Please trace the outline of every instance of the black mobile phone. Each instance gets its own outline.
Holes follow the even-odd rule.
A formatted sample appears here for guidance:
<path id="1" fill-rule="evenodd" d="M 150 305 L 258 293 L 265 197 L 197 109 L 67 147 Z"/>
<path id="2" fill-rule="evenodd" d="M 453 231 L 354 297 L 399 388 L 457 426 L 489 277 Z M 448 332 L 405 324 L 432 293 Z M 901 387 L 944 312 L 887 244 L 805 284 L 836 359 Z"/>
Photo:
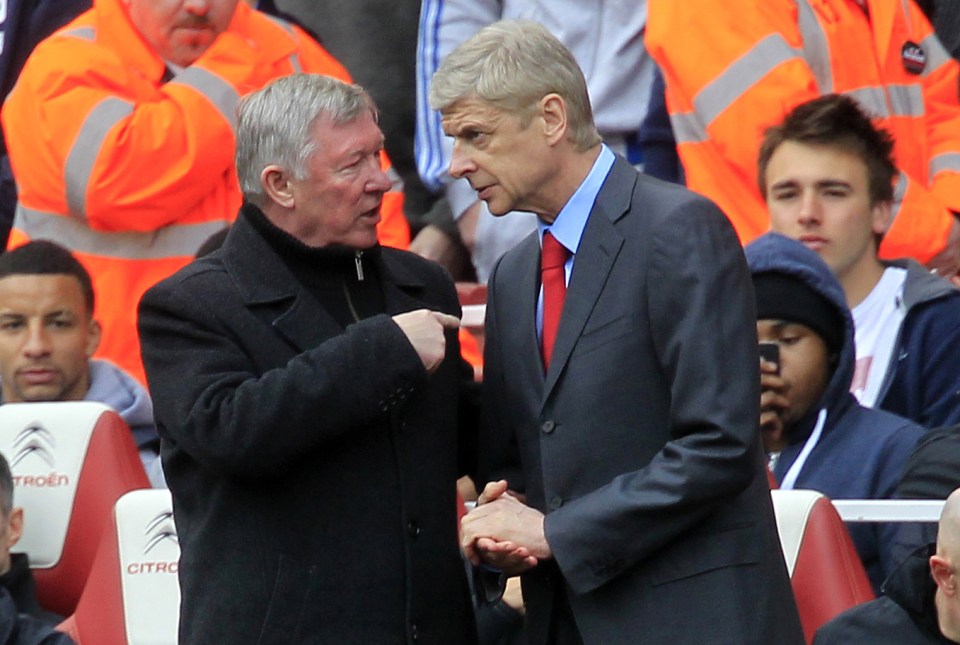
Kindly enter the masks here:
<path id="1" fill-rule="evenodd" d="M 779 344 L 774 342 L 759 342 L 759 352 L 761 357 L 766 361 L 776 365 L 776 374 L 779 375 L 780 369 L 780 355 Z"/>

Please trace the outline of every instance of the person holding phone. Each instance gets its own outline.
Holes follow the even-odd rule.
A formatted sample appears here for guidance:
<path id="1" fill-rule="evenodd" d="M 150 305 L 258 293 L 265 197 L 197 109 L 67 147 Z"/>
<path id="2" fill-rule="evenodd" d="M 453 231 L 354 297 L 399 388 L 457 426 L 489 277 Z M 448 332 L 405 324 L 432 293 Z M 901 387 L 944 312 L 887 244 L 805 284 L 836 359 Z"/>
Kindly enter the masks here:
<path id="1" fill-rule="evenodd" d="M 815 489 L 834 499 L 884 499 L 892 496 L 908 458 L 924 430 L 908 419 L 860 405 L 849 390 L 854 368 L 853 322 L 839 283 L 820 257 L 801 243 L 776 233 L 768 233 L 746 247 L 745 251 L 753 280 L 757 306 L 757 331 L 760 344 L 771 343 L 777 346 L 775 359 L 768 349 L 760 364 L 761 400 L 760 422 L 762 439 L 773 475 L 781 488 Z M 891 525 L 861 524 L 848 527 L 875 590 L 894 568 L 895 527 Z"/>

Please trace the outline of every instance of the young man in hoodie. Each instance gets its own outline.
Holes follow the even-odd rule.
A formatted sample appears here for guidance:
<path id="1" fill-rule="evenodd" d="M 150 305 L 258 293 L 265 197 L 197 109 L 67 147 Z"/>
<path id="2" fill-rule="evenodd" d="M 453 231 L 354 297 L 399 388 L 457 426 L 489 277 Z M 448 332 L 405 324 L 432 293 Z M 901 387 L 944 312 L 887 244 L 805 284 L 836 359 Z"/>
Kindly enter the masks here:
<path id="1" fill-rule="evenodd" d="M 866 113 L 850 97 L 832 94 L 798 105 L 781 124 L 766 131 L 759 154 L 759 184 L 770 214 L 772 230 L 798 240 L 821 256 L 839 281 L 852 312 L 856 331 L 856 366 L 851 389 L 862 405 L 876 407 L 909 418 L 926 428 L 960 423 L 960 327 L 960 292 L 947 281 L 933 274 L 911 258 L 882 262 L 878 257 L 879 242 L 894 220 L 902 195 L 894 190 L 894 177 L 898 177 L 892 156 L 894 143 L 888 133 L 875 127 Z"/>
<path id="2" fill-rule="evenodd" d="M 758 341 L 778 346 L 778 361 L 761 360 L 761 434 L 771 469 L 780 487 L 815 489 L 834 499 L 890 499 L 911 452 L 924 430 L 905 418 L 859 405 L 849 390 L 854 368 L 853 324 L 840 285 L 819 256 L 792 239 L 770 232 L 745 247 L 756 293 Z M 851 536 L 875 589 L 894 568 L 895 525 L 850 524 Z"/>
<path id="3" fill-rule="evenodd" d="M 88 400 L 102 402 L 116 410 L 130 427 L 149 478 L 155 486 L 162 487 L 164 482 L 159 460 L 159 438 L 153 420 L 153 407 L 147 391 L 126 372 L 109 362 L 91 358 L 98 346 L 101 335 L 101 325 L 93 318 L 94 294 L 90 276 L 77 259 L 61 246 L 49 241 L 33 241 L 0 256 L 0 403 Z"/>
<path id="4" fill-rule="evenodd" d="M 849 643 L 869 643 L 873 645 L 931 645 L 960 643 L 960 579 L 957 574 L 960 563 L 960 488 L 950 494 L 941 513 L 935 551 L 927 547 L 916 550 L 884 583 L 883 595 L 875 600 L 850 609 L 820 628 L 815 636 L 814 645 L 845 645 Z"/>

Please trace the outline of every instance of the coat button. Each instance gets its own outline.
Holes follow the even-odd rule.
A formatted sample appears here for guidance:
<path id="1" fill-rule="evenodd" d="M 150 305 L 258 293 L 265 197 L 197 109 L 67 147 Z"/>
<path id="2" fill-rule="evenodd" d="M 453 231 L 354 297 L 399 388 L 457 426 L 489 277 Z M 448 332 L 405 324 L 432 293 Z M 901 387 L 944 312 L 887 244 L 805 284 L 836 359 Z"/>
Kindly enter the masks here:
<path id="1" fill-rule="evenodd" d="M 420 534 L 421 529 L 420 529 L 419 525 L 415 520 L 409 521 L 407 526 L 408 532 L 412 537 L 418 537 Z"/>
<path id="2" fill-rule="evenodd" d="M 559 496 L 553 496 L 549 501 L 549 508 L 552 510 L 556 510 L 560 508 L 563 504 L 563 499 Z"/>
<path id="3" fill-rule="evenodd" d="M 550 434 L 554 431 L 555 427 L 555 422 L 551 420 L 546 420 L 541 426 L 541 431 L 545 434 Z"/>
<path id="4" fill-rule="evenodd" d="M 416 623 L 412 623 L 410 627 L 410 633 L 411 639 L 415 641 L 419 639 L 419 632 L 418 627 Z"/>

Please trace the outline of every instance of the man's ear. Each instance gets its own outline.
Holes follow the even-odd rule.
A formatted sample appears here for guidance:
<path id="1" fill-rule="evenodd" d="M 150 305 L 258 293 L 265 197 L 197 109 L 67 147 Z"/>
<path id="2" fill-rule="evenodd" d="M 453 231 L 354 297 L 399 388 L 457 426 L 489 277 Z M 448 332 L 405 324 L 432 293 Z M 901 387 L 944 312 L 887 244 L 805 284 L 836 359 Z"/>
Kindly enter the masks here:
<path id="1" fill-rule="evenodd" d="M 260 176 L 261 184 L 268 199 L 287 209 L 293 208 L 295 204 L 295 197 L 290 174 L 283 168 L 274 164 L 266 166 L 262 171 Z"/>
<path id="2" fill-rule="evenodd" d="M 931 574 L 939 589 L 948 596 L 954 596 L 957 592 L 957 581 L 954 575 L 952 566 L 949 559 L 940 555 L 934 555 L 929 558 L 929 563 Z"/>
<path id="3" fill-rule="evenodd" d="M 18 542 L 22 535 L 23 531 L 23 509 L 19 507 L 14 507 L 11 511 L 8 521 L 8 528 L 6 549 L 8 551 Z"/>
<path id="4" fill-rule="evenodd" d="M 872 231 L 874 235 L 885 235 L 892 223 L 892 203 L 888 201 L 880 201 L 871 207 L 871 221 Z"/>
<path id="5" fill-rule="evenodd" d="M 549 93 L 541 99 L 539 106 L 540 114 L 544 122 L 544 133 L 549 144 L 552 145 L 566 138 L 568 127 L 566 103 L 562 97 L 555 93 Z"/>
<path id="6" fill-rule="evenodd" d="M 88 359 L 93 357 L 98 348 L 102 338 L 102 328 L 99 322 L 95 319 L 92 318 L 88 326 L 88 334 L 86 346 L 86 355 Z"/>

